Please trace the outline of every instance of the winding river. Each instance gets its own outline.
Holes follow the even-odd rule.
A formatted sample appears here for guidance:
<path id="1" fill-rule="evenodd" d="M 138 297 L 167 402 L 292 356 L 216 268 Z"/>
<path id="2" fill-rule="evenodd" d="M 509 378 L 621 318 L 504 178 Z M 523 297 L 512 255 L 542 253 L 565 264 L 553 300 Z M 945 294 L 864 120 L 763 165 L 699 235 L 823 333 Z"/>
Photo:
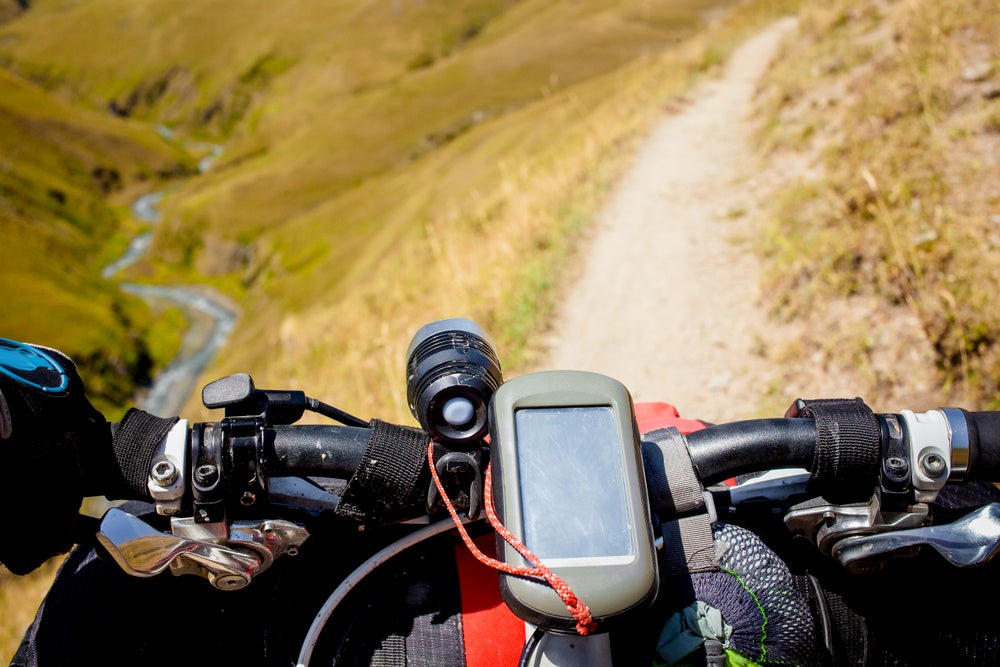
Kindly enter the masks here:
<path id="1" fill-rule="evenodd" d="M 151 303 L 167 301 L 177 304 L 187 313 L 190 324 L 186 332 L 178 355 L 155 377 L 149 390 L 140 402 L 143 410 L 161 416 L 178 415 L 191 394 L 202 373 L 225 343 L 235 324 L 238 314 L 221 294 L 203 286 L 193 287 L 150 285 L 132 282 L 122 282 L 119 287 L 124 291 L 138 296 Z M 153 230 L 149 229 L 134 237 L 123 255 L 105 267 L 102 273 L 106 279 L 111 279 L 140 259 L 152 244 Z M 140 196 L 132 205 L 132 215 L 138 220 L 151 226 L 159 223 L 162 217 L 159 206 L 166 193 L 159 191 Z M 198 143 L 188 146 L 208 154 L 199 162 L 199 172 L 206 172 L 222 151 L 222 146 Z"/>

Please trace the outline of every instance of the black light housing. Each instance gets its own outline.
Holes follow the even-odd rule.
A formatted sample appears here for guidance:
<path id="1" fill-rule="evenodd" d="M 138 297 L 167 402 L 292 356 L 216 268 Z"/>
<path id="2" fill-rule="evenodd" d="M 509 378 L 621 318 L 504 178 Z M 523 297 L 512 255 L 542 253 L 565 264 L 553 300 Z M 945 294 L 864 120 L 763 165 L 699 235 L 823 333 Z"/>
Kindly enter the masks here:
<path id="1" fill-rule="evenodd" d="M 497 354 L 490 338 L 475 322 L 465 318 L 451 318 L 428 323 L 416 332 L 407 350 L 407 395 L 410 411 L 428 433 L 440 443 L 456 449 L 471 448 L 486 435 L 488 428 L 488 407 L 491 396 L 503 381 Z"/>

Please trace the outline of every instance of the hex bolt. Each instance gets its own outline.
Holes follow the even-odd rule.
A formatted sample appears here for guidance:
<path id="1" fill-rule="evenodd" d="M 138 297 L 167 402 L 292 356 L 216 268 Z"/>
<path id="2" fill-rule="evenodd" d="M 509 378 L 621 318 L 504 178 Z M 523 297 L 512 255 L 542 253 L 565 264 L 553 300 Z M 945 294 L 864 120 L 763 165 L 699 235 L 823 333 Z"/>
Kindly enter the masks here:
<path id="1" fill-rule="evenodd" d="M 253 505 L 256 501 L 256 495 L 249 491 L 245 491 L 242 495 L 240 499 L 240 503 L 245 506 L 249 506 Z"/>
<path id="2" fill-rule="evenodd" d="M 893 476 L 901 476 L 906 475 L 909 471 L 909 467 L 905 458 L 897 456 L 891 456 L 886 459 L 886 471 Z"/>
<path id="3" fill-rule="evenodd" d="M 150 475 L 155 484 L 161 487 L 168 487 L 176 480 L 178 473 L 176 466 L 170 460 L 161 460 L 154 464 L 151 469 Z"/>
<path id="4" fill-rule="evenodd" d="M 199 486 L 206 487 L 212 486 L 219 479 L 219 472 L 217 466 L 210 464 L 205 464 L 197 467 L 194 476 L 195 481 Z"/>
<path id="5" fill-rule="evenodd" d="M 935 452 L 929 452 L 921 457 L 919 464 L 923 473 L 930 477 L 937 477 L 946 472 L 947 468 L 946 462 L 942 456 Z"/>

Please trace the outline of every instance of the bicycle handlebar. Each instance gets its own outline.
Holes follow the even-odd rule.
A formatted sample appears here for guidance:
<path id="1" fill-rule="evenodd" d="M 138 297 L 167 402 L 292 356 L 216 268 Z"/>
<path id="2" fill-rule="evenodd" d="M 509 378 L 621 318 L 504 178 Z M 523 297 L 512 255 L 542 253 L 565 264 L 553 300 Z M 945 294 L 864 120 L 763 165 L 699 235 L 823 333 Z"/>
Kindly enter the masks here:
<path id="1" fill-rule="evenodd" d="M 427 449 L 432 440 L 425 430 L 371 421 L 368 426 L 340 425 L 269 423 L 275 416 L 266 412 L 255 416 L 228 416 L 219 422 L 177 423 L 150 456 L 131 457 L 143 470 L 120 471 L 125 479 L 147 478 L 148 495 L 137 499 L 154 502 L 159 514 L 172 517 L 172 531 L 183 543 L 166 543 L 171 550 L 207 549 L 217 561 L 238 562 L 249 551 L 266 558 L 252 558 L 247 568 L 213 567 L 206 576 L 213 581 L 235 581 L 241 586 L 279 554 L 296 549 L 307 534 L 308 516 L 332 515 L 376 525 L 431 517 L 437 511 L 438 492 L 428 480 Z M 842 422 L 828 412 L 821 417 L 797 415 L 710 425 L 682 436 L 697 480 L 714 495 L 733 504 L 764 498 L 780 511 L 787 527 L 848 567 L 865 565 L 865 553 L 834 550 L 848 538 L 915 528 L 924 524 L 929 507 L 948 481 L 1000 481 L 1000 412 L 971 412 L 955 408 L 873 415 L 865 406 L 862 434 L 857 433 L 859 422 L 848 415 Z M 445 486 L 458 491 L 456 506 L 474 519 L 482 502 L 481 473 L 489 463 L 490 452 L 486 438 L 469 448 L 465 442 L 456 451 L 434 440 L 436 469 L 447 477 Z M 719 483 L 742 476 L 788 469 L 798 470 L 795 484 L 779 483 L 774 489 L 748 484 L 735 495 Z M 300 530 L 287 528 L 279 545 L 258 543 L 256 531 L 273 530 L 275 520 L 305 521 Z M 651 455 L 645 462 L 649 488 L 664 488 L 666 469 Z M 131 540 L 135 526 L 103 528 L 106 540 Z M 656 429 L 645 433 L 643 447 L 658 447 Z M 219 552 L 219 544 L 239 544 L 235 553 Z M 853 410 L 861 403 L 856 401 L 834 402 Z M 1000 538 L 991 534 L 982 538 L 988 545 Z M 252 524 L 248 533 L 235 524 Z M 289 419 L 283 403 L 280 419 Z"/>
<path id="2" fill-rule="evenodd" d="M 962 421 L 952 420 L 954 437 L 967 439 L 967 479 L 976 481 L 993 482 L 1000 481 L 1000 411 L 985 411 L 973 412 L 957 409 L 947 409 L 945 413 L 959 413 L 965 418 L 966 434 L 961 432 Z M 953 451 L 960 454 L 962 450 L 953 445 Z M 960 459 L 954 463 L 961 465 Z"/>
<path id="3" fill-rule="evenodd" d="M 817 444 L 820 435 L 815 418 L 783 417 L 715 424 L 686 434 L 686 442 L 697 477 L 705 487 L 739 476 L 784 468 L 801 468 L 811 471 L 821 468 Z M 880 415 L 881 464 L 894 455 L 885 444 L 895 435 L 891 432 L 901 424 L 902 436 L 915 440 L 904 453 L 913 458 L 912 467 L 918 469 L 928 447 L 942 454 L 946 476 L 933 478 L 937 488 L 946 481 L 963 479 L 990 482 L 1000 480 L 1000 412 L 973 412 L 950 408 L 916 415 L 905 410 L 899 415 Z M 260 440 L 257 457 L 261 474 L 266 477 L 310 476 L 348 479 L 359 467 L 372 433 L 371 428 L 349 425 L 277 424 L 256 429 Z M 196 432 L 224 433 L 221 422 L 207 422 L 188 426 L 182 421 L 186 441 Z M 228 454 L 218 458 L 231 466 L 241 457 Z M 198 461 L 192 457 L 187 475 L 191 480 Z M 152 458 L 156 461 L 163 456 L 162 443 L 156 443 L 161 447 Z M 483 443 L 484 466 L 488 462 L 489 450 Z"/>
<path id="4" fill-rule="evenodd" d="M 326 425 L 285 425 L 272 427 L 274 462 L 271 467 L 271 474 L 282 475 L 327 476 L 350 476 L 359 466 L 371 433 L 370 429 L 365 427 Z"/>
<path id="5" fill-rule="evenodd" d="M 703 485 L 708 486 L 737 476 L 781 468 L 814 469 L 818 436 L 816 420 L 811 418 L 767 418 L 717 424 L 686 434 L 687 443 L 697 475 Z M 334 425 L 287 425 L 273 427 L 273 444 L 275 460 L 268 470 L 273 475 L 310 475 L 339 477 L 352 474 L 360 462 L 370 433 L 368 428 Z M 949 436 L 946 449 L 950 454 L 947 467 L 952 480 L 1000 481 L 1000 412 L 973 412 L 957 409 L 943 409 L 945 429 L 938 434 Z"/>
<path id="6" fill-rule="evenodd" d="M 817 433 L 815 420 L 808 418 L 774 418 L 736 422 L 716 425 L 687 434 L 688 448 L 698 477 L 705 487 L 736 476 L 777 468 L 796 467 L 811 469 L 816 451 Z"/>

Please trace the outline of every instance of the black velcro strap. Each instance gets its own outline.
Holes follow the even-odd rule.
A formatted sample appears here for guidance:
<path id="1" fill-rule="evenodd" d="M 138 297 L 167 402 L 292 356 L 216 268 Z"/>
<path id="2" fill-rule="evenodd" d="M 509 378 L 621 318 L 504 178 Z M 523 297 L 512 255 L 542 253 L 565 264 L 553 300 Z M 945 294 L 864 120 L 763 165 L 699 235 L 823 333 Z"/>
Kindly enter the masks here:
<path id="1" fill-rule="evenodd" d="M 122 419 L 115 432 L 113 440 L 113 450 L 119 474 L 119 479 L 112 480 L 108 497 L 115 498 L 121 497 L 139 500 L 151 500 L 147 486 L 147 480 L 152 460 L 156 453 L 157 447 L 177 421 L 178 417 L 163 418 L 132 407 Z"/>
<path id="2" fill-rule="evenodd" d="M 717 569 L 712 529 L 712 517 L 708 512 L 704 488 L 696 476 L 684 436 L 674 426 L 653 431 L 643 436 L 642 453 L 651 507 L 660 519 L 663 538 L 662 556 L 665 571 L 670 574 L 711 571 Z"/>
<path id="3" fill-rule="evenodd" d="M 649 497 L 652 508 L 662 520 L 669 520 L 680 514 L 685 514 L 705 506 L 704 489 L 695 474 L 683 435 L 674 426 L 653 431 L 644 435 L 642 445 L 642 455 L 649 493 Z"/>
<path id="4" fill-rule="evenodd" d="M 815 418 L 817 433 L 817 446 L 811 471 L 823 497 L 831 503 L 847 503 L 867 501 L 873 493 L 878 476 L 881 456 L 881 436 L 877 419 L 871 409 L 860 398 L 850 399 L 824 399 L 799 402 L 798 417 Z"/>
<path id="5" fill-rule="evenodd" d="M 372 420 L 369 427 L 371 434 L 362 460 L 349 481 L 336 510 L 338 514 L 366 522 L 382 522 L 391 520 L 397 513 L 425 502 L 430 477 L 426 463 L 426 454 L 429 441 L 428 435 L 420 429 L 395 425 L 378 420 Z"/>

